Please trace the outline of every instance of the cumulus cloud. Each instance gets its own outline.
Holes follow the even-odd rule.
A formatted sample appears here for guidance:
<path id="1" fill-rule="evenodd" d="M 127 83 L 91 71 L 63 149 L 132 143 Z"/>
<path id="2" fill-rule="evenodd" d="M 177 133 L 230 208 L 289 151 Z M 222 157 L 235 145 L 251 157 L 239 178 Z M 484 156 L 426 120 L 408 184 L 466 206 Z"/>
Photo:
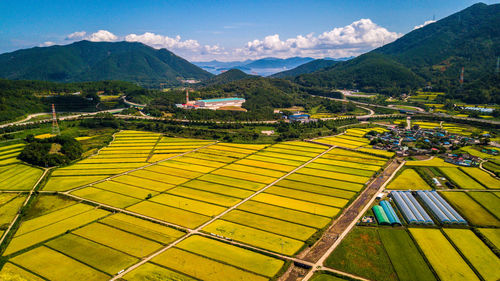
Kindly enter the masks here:
<path id="1" fill-rule="evenodd" d="M 346 26 L 334 28 L 330 31 L 326 31 L 316 36 L 312 33 L 305 35 L 299 35 L 293 38 L 282 40 L 278 34 L 270 35 L 261 40 L 258 39 L 248 42 L 244 48 L 235 50 L 242 55 L 261 57 L 266 56 L 272 56 L 285 57 L 294 55 L 319 57 L 330 56 L 335 57 L 357 55 L 395 40 L 402 35 L 395 32 L 391 32 L 368 19 L 361 19 Z"/>
<path id="2" fill-rule="evenodd" d="M 413 28 L 413 30 L 415 30 L 423 27 L 429 24 L 436 22 L 435 20 L 427 20 L 429 21 L 425 21 L 424 24 L 418 25 Z"/>
<path id="3" fill-rule="evenodd" d="M 56 43 L 51 41 L 46 41 L 39 45 L 41 47 L 47 47 L 51 46 L 56 45 Z"/>
<path id="4" fill-rule="evenodd" d="M 305 35 L 298 35 L 294 37 L 282 39 L 279 34 L 272 34 L 260 39 L 250 41 L 238 48 L 226 49 L 218 45 L 204 45 L 193 39 L 183 39 L 180 35 L 170 36 L 149 32 L 138 34 L 133 33 L 123 36 L 118 36 L 106 30 L 102 30 L 89 34 L 84 31 L 75 32 L 68 35 L 66 40 L 79 40 L 83 39 L 96 42 L 101 41 L 115 41 L 124 40 L 130 42 L 140 42 L 157 49 L 166 48 L 190 60 L 210 60 L 215 59 L 226 60 L 256 59 L 271 56 L 284 58 L 294 56 L 307 56 L 316 58 L 329 57 L 343 57 L 356 56 L 398 39 L 402 34 L 392 32 L 368 19 L 361 19 L 343 27 L 337 27 L 319 34 L 310 33 Z M 430 20 L 424 24 L 429 24 Z"/>
<path id="5" fill-rule="evenodd" d="M 93 33 L 86 37 L 84 38 L 87 40 L 94 42 L 110 42 L 115 41 L 119 38 L 117 36 L 110 32 L 106 30 L 98 30 L 97 32 Z"/>
<path id="6" fill-rule="evenodd" d="M 85 37 L 86 33 L 85 31 L 76 31 L 78 32 L 74 32 L 68 35 L 67 34 L 66 40 L 74 40 L 83 39 Z"/>
<path id="7" fill-rule="evenodd" d="M 192 50 L 196 50 L 200 49 L 200 45 L 197 40 L 190 39 L 182 41 L 180 36 L 178 35 L 172 38 L 172 37 L 165 36 L 149 32 L 140 35 L 134 34 L 130 34 L 125 36 L 125 40 L 131 42 L 140 42 L 155 48 L 180 49 Z"/>

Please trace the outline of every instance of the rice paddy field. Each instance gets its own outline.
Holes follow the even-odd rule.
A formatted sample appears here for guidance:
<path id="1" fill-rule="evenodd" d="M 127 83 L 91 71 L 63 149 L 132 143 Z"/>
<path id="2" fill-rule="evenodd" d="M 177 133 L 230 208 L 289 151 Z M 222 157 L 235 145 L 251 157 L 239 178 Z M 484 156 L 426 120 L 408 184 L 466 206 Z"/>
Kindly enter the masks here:
<path id="1" fill-rule="evenodd" d="M 370 141 L 364 137 L 368 132 L 372 131 L 383 132 L 388 130 L 379 126 L 374 128 L 355 128 L 347 129 L 344 133 L 334 136 L 315 139 L 316 142 L 323 143 L 329 145 L 355 150 L 366 153 L 385 158 L 390 158 L 396 155 L 392 152 L 370 148 L 372 147 L 369 143 Z"/>
<path id="2" fill-rule="evenodd" d="M 325 265 L 332 268 L 355 274 L 359 276 L 373 280 L 398 280 L 397 274 L 392 264 L 389 256 L 383 245 L 377 228 L 359 227 L 355 227 L 342 242 L 332 253 L 326 260 Z"/>
<path id="3" fill-rule="evenodd" d="M 17 163 L 21 162 L 16 158 L 24 148 L 24 144 L 11 144 L 13 145 L 8 145 L 0 147 L 0 165 L 4 165 L 16 163 Z"/>
<path id="4" fill-rule="evenodd" d="M 366 227 L 356 226 L 327 259 L 325 265 L 329 267 L 354 274 L 372 280 L 438 280 L 435 276 L 416 244 L 405 228 L 382 228 Z"/>
<path id="5" fill-rule="evenodd" d="M 75 164 L 58 169 L 52 173 L 48 183 L 44 186 L 44 190 L 51 191 L 65 191 L 95 182 L 116 175 L 154 163 L 168 159 L 213 143 L 212 141 L 178 138 L 168 138 L 156 133 L 137 131 L 122 131 L 115 134 L 112 143 L 108 146 L 102 149 L 96 154 Z M 97 197 L 105 197 L 108 192 L 92 192 Z"/>
<path id="6" fill-rule="evenodd" d="M 0 164 L 0 190 L 19 191 L 24 191 L 32 189 L 35 183 L 36 183 L 43 173 L 42 169 L 23 164 L 18 160 L 16 159 L 18 152 L 14 158 L 16 161 L 10 164 L 4 165 Z"/>
<path id="7" fill-rule="evenodd" d="M 435 157 L 428 160 L 412 161 L 406 161 L 405 165 L 407 168 L 424 169 L 432 169 L 433 171 L 429 175 L 430 178 L 439 178 L 443 177 L 457 187 L 461 189 L 470 190 L 500 189 L 500 180 L 481 169 L 477 167 L 462 167 L 445 162 L 442 158 Z M 419 175 L 416 173 L 412 176 L 400 178 L 403 174 L 402 172 L 393 182 L 399 181 L 399 185 L 413 186 L 420 182 L 418 185 L 422 185 Z M 395 184 L 390 183 L 389 189 L 393 189 Z M 443 185 L 443 188 L 450 188 L 444 185 Z M 407 182 L 402 180 L 407 179 Z"/>
<path id="8" fill-rule="evenodd" d="M 430 190 L 431 188 L 414 169 L 408 168 L 410 169 L 405 169 L 398 175 L 394 179 L 386 188 L 394 190 Z"/>
<path id="9" fill-rule="evenodd" d="M 469 192 L 441 192 L 440 194 L 444 196 L 460 214 L 462 214 L 472 225 L 481 226 L 491 226 L 500 227 L 500 221 L 492 214 L 495 213 L 498 215 L 498 205 L 495 205 L 498 201 L 490 196 L 484 195 L 478 195 L 476 194 L 469 196 Z"/>
<path id="10" fill-rule="evenodd" d="M 112 143 L 92 156 L 66 167 L 55 169 L 40 188 L 44 192 L 57 192 L 61 195 L 40 194 L 36 196 L 20 223 L 14 230 L 2 254 L 5 262 L 0 274 L 14 273 L 26 279 L 41 280 L 67 280 L 68 276 L 82 280 L 107 280 L 153 254 L 158 254 L 125 274 L 122 280 L 147 280 L 148 276 L 155 276 L 161 280 L 269 280 L 282 273 L 285 263 L 283 259 L 260 253 L 262 251 L 292 256 L 317 239 L 317 235 L 331 223 L 387 162 L 387 157 L 300 141 L 290 141 L 273 144 L 234 144 L 195 139 L 169 138 L 155 133 L 136 131 L 122 131 L 115 134 Z M 24 196 L 13 192 L 8 196 L 0 193 L 0 208 L 8 209 Z M 8 217 L 18 211 L 13 207 L 11 212 L 0 218 L 8 222 Z M 24 168 L 25 164 L 15 163 L 17 169 Z M 351 136 L 346 136 L 345 141 L 354 141 Z M 232 245 L 231 241 L 245 246 Z M 64 266 L 53 266 L 52 262 Z"/>
<path id="11" fill-rule="evenodd" d="M 463 189 L 484 189 L 486 188 L 467 174 L 463 172 L 464 171 L 459 168 L 447 168 L 442 167 L 440 170 L 449 180 L 459 187 Z"/>
<path id="12" fill-rule="evenodd" d="M 499 280 L 500 276 L 500 259 L 498 255 L 498 243 L 500 243 L 500 233 L 498 228 L 477 228 L 473 230 L 466 228 L 454 228 L 376 227 L 356 226 L 342 241 L 325 261 L 326 266 L 372 280 Z M 317 273 L 312 280 L 329 280 L 329 276 L 317 276 L 325 274 Z"/>
<path id="13" fill-rule="evenodd" d="M 467 175 L 475 180 L 488 189 L 500 189 L 500 181 L 481 169 L 474 167 L 461 167 L 460 169 L 467 174 Z"/>
<path id="14" fill-rule="evenodd" d="M 498 280 L 500 276 L 498 269 L 500 265 L 500 260 L 490 248 L 472 231 L 468 229 L 463 229 L 443 228 L 442 230 L 436 229 L 412 228 L 409 231 L 432 267 L 434 271 L 441 280 Z"/>

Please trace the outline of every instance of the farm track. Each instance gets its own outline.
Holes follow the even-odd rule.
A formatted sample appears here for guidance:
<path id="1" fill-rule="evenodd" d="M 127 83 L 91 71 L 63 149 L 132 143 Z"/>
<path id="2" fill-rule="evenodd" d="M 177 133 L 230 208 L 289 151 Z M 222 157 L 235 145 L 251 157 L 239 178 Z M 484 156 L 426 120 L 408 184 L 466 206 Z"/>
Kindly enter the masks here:
<path id="1" fill-rule="evenodd" d="M 270 184 L 236 204 L 222 213 L 196 228 L 192 229 L 170 223 L 151 217 L 123 209 L 115 207 L 77 196 L 69 193 L 71 192 L 106 180 L 102 180 L 66 191 L 61 194 L 82 202 L 86 202 L 111 211 L 125 213 L 140 218 L 156 222 L 163 225 L 173 227 L 185 231 L 187 234 L 147 257 L 143 259 L 138 263 L 125 270 L 118 275 L 113 276 L 110 280 L 117 280 L 129 272 L 137 268 L 157 256 L 176 245 L 182 241 L 195 234 L 207 237 L 233 245 L 253 250 L 257 252 L 264 253 L 277 258 L 297 264 L 305 265 L 310 267 L 314 266 L 314 263 L 295 257 L 291 257 L 274 252 L 266 250 L 247 244 L 212 235 L 207 233 L 201 232 L 202 228 L 208 225 L 239 206 L 272 186 L 325 154 L 336 147 L 330 145 L 329 148 L 287 174 L 279 178 Z M 125 174 L 162 162 L 190 153 L 202 148 L 215 144 L 215 143 L 210 144 L 182 154 L 150 164 L 122 173 Z M 350 277 L 354 279 L 365 280 L 361 277 L 334 269 L 324 268 L 323 270 Z M 40 191 L 43 193 L 54 193 L 51 191 Z M 107 178 L 108 180 L 119 175 L 115 175 Z"/>
<path id="2" fill-rule="evenodd" d="M 201 229 L 218 219 L 272 186 L 335 148 L 335 146 L 328 145 L 329 148 L 295 169 L 239 202 L 213 218 L 207 222 L 194 229 L 183 227 L 123 209 L 114 207 L 70 194 L 72 191 L 110 179 L 120 175 L 129 173 L 133 171 L 142 169 L 195 151 L 202 148 L 215 144 L 213 143 L 196 149 L 134 169 L 128 171 L 96 182 L 72 189 L 62 193 L 64 195 L 80 201 L 90 203 L 109 210 L 117 212 L 122 212 L 130 215 L 173 227 L 184 230 L 187 234 L 140 261 L 140 262 L 126 269 L 109 280 L 117 280 L 136 268 L 147 262 L 191 236 L 197 234 L 227 243 L 270 255 L 293 263 L 287 272 L 280 280 L 295 280 L 299 279 L 307 273 L 307 267 L 313 268 L 306 277 L 318 270 L 323 270 L 360 280 L 367 280 L 361 277 L 351 274 L 330 268 L 323 267 L 321 257 L 326 258 L 331 251 L 333 251 L 332 245 L 338 241 L 339 244 L 343 237 L 339 238 L 338 234 L 334 234 L 344 232 L 347 234 L 359 217 L 365 212 L 359 210 L 369 205 L 367 201 L 373 200 L 377 192 L 379 186 L 383 190 L 384 182 L 388 182 L 395 172 L 394 159 L 385 169 L 382 176 L 374 179 L 360 195 L 342 214 L 333 224 L 330 228 L 312 248 L 313 251 L 307 251 L 305 254 L 292 257 L 284 255 L 239 242 L 229 240 L 223 237 L 218 237 L 207 233 L 201 232 Z M 39 182 L 47 175 L 47 169 L 32 189 L 26 203 L 35 191 Z M 40 193 L 54 193 L 49 191 L 40 191 Z M 293 275 L 297 278 L 290 279 Z"/>
<path id="3" fill-rule="evenodd" d="M 174 159 L 199 150 L 210 146 L 218 143 L 218 141 L 213 142 L 215 143 L 211 143 L 206 145 L 174 156 L 151 163 L 147 164 L 143 166 L 133 169 L 117 174 L 114 175 L 101 180 L 94 182 L 78 187 L 63 192 L 63 194 L 68 194 L 74 191 L 93 185 L 121 176 L 137 171 L 144 169 L 148 167 L 153 166 L 166 161 Z"/>
<path id="4" fill-rule="evenodd" d="M 23 203 L 19 210 L 23 209 L 28 203 L 31 198 L 40 182 L 43 180 L 50 169 L 44 169 L 44 171 L 37 181 L 33 186 L 24 202 Z M 15 225 L 19 218 L 21 214 L 19 211 L 17 214 L 11 222 L 8 228 L 4 233 L 0 240 L 0 247 L 4 241 L 4 240 L 8 235 L 14 225 Z"/>
<path id="5" fill-rule="evenodd" d="M 116 280 L 121 277 L 147 262 L 157 256 L 174 246 L 178 243 L 187 238 L 195 234 L 199 234 L 220 240 L 228 243 L 228 240 L 212 235 L 205 234 L 200 231 L 201 229 L 217 220 L 229 212 L 233 210 L 274 185 L 283 179 L 294 173 L 298 170 L 302 168 L 333 149 L 331 146 L 330 148 L 319 154 L 305 163 L 279 178 L 274 181 L 263 188 L 247 197 L 238 203 L 227 209 L 223 212 L 203 224 L 192 230 L 188 229 L 188 234 L 182 237 L 165 247 L 145 258 L 144 258 L 138 263 L 128 268 L 124 271 L 110 279 L 110 281 Z M 295 262 L 304 262 L 294 258 L 268 251 L 242 243 L 234 241 L 230 241 L 229 244 L 237 245 L 268 253 L 283 259 L 291 260 Z"/>
<path id="6" fill-rule="evenodd" d="M 395 158 L 384 170 L 381 176 L 374 179 L 365 189 L 351 205 L 344 210 L 340 217 L 336 219 L 330 227 L 312 247 L 303 251 L 298 256 L 309 262 L 314 263 L 314 267 L 309 272 L 302 280 L 308 280 L 313 276 L 314 272 L 320 269 L 325 270 L 323 263 L 333 251 L 347 235 L 354 226 L 356 222 L 366 211 L 374 200 L 376 195 L 383 190 L 385 186 L 392 178 L 395 174 L 404 164 L 404 162 L 400 163 Z M 290 278 L 284 279 L 288 281 L 297 280 L 297 274 L 289 274 Z M 293 265 L 292 273 L 295 271 L 300 272 L 301 268 Z M 363 279 L 358 276 L 351 278 Z"/>

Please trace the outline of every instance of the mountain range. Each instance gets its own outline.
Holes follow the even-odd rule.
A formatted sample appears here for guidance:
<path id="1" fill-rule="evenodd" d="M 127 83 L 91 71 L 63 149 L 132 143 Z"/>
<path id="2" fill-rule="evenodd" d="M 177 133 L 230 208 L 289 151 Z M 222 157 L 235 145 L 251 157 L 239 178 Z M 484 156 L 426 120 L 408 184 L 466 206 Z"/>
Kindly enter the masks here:
<path id="1" fill-rule="evenodd" d="M 238 69 L 248 74 L 263 76 L 270 76 L 285 71 L 291 70 L 305 64 L 315 61 L 315 59 L 310 57 L 292 57 L 284 59 L 280 58 L 269 57 L 261 59 L 253 60 L 222 62 L 216 60 L 205 62 L 194 62 L 192 63 L 207 71 L 214 74 L 219 74 L 230 69 Z M 335 59 L 331 58 L 326 58 L 320 60 L 324 61 L 344 61 L 354 58 L 352 57 L 348 57 L 344 58 L 339 58 Z M 307 71 L 302 73 L 308 73 Z"/>
<path id="2" fill-rule="evenodd" d="M 238 69 L 231 69 L 229 70 L 221 73 L 207 80 L 201 82 L 201 86 L 219 85 L 228 83 L 240 80 L 254 78 L 258 76 L 252 75 L 246 74 L 246 73 Z"/>
<path id="3" fill-rule="evenodd" d="M 270 76 L 270 77 L 277 78 L 281 78 L 292 77 L 297 76 L 303 74 L 311 73 L 324 68 L 335 65 L 339 62 L 339 60 L 321 59 L 317 59 L 306 63 L 305 63 L 292 69 L 276 73 Z"/>
<path id="4" fill-rule="evenodd" d="M 25 79 L 61 82 L 114 80 L 132 81 L 147 86 L 163 83 L 172 84 L 181 84 L 181 80 L 186 79 L 204 80 L 214 76 L 184 59 L 165 49 L 155 49 L 138 42 L 98 42 L 80 41 L 71 44 L 62 46 L 38 47 L 0 54 L 0 78 L 19 80 Z"/>
<path id="5" fill-rule="evenodd" d="M 141 43 L 123 42 L 97 42 L 81 41 L 62 46 L 38 47 L 0 54 L 0 78 L 19 80 L 27 79 L 62 82 L 85 81 L 116 80 L 135 82 L 142 86 L 155 87 L 162 85 L 181 85 L 185 79 L 201 80 L 201 86 L 227 83 L 252 78 L 247 74 L 271 75 L 275 78 L 285 78 L 303 87 L 326 90 L 344 88 L 354 88 L 364 91 L 395 95 L 426 87 L 446 92 L 448 97 L 473 103 L 500 102 L 500 76 L 495 68 L 500 57 L 500 4 L 487 5 L 479 3 L 433 23 L 412 31 L 393 42 L 354 58 L 316 60 L 308 57 L 274 58 L 228 62 L 211 61 L 191 63 L 165 49 L 155 49 Z M 463 68 L 464 76 L 463 85 L 459 78 Z M 211 72 L 219 74 L 215 77 Z"/>
<path id="6" fill-rule="evenodd" d="M 487 5 L 482 3 L 478 3 L 457 13 L 415 30 L 388 44 L 346 62 L 341 62 L 311 73 L 298 75 L 289 79 L 303 85 L 336 88 L 355 88 L 367 91 L 373 91 L 390 94 L 397 94 L 421 87 L 430 86 L 435 90 L 447 92 L 452 97 L 475 103 L 500 102 L 500 76 L 495 68 L 500 55 L 500 4 Z M 460 75 L 464 68 L 464 83 L 460 85 Z"/>

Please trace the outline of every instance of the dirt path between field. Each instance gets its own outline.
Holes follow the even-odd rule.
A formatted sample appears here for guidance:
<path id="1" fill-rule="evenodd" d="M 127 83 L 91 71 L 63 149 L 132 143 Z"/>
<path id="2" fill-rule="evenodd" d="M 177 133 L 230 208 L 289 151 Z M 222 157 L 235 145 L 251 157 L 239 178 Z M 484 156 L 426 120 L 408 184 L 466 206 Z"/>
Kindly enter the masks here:
<path id="1" fill-rule="evenodd" d="M 43 174 L 42 174 L 29 192 L 29 193 L 22 205 L 19 209 L 20 210 L 26 206 L 35 191 L 36 188 L 42 180 L 46 175 L 50 169 L 45 168 Z M 19 211 L 17 214 L 11 222 L 8 228 L 3 234 L 3 235 L 0 240 L 0 247 L 8 235 L 12 228 L 18 220 L 21 214 Z"/>
<path id="2" fill-rule="evenodd" d="M 400 160 L 394 159 L 384 170 L 381 175 L 374 179 L 356 199 L 350 206 L 346 208 L 343 212 L 333 223 L 330 227 L 313 246 L 304 250 L 295 257 L 316 264 L 309 273 L 304 274 L 304 268 L 300 267 L 296 265 L 292 265 L 292 269 L 287 272 L 287 276 L 283 276 L 281 280 L 291 281 L 294 280 L 308 280 L 317 269 L 326 269 L 322 267 L 324 261 L 334 249 L 347 234 L 357 220 L 359 216 L 363 214 L 367 206 L 370 202 L 389 180 L 398 169 L 402 166 Z M 360 279 L 358 276 L 352 277 Z"/>
<path id="3" fill-rule="evenodd" d="M 195 234 L 201 234 L 206 235 L 201 232 L 200 233 L 201 229 L 233 210 L 274 185 L 283 179 L 294 173 L 298 170 L 306 166 L 320 157 L 327 153 L 333 149 L 333 147 L 329 147 L 328 149 L 317 155 L 313 158 L 269 184 L 263 188 L 244 199 L 238 203 L 227 209 L 213 218 L 194 229 L 189 230 L 188 234 L 178 239 L 167 246 L 159 250 L 144 258 L 139 262 L 125 269 L 118 274 L 112 277 L 109 281 L 113 281 L 119 279 L 128 273 L 142 265 L 157 256 L 189 237 Z M 294 258 L 289 258 L 283 255 L 273 253 L 273 254 L 282 258 L 288 259 L 294 261 L 300 261 Z M 245 243 L 241 243 L 236 241 L 232 241 L 231 244 L 246 245 Z M 207 236 L 220 238 L 218 240 L 226 240 L 221 238 L 214 235 L 207 235 Z M 258 248 L 251 246 L 249 247 L 262 251 Z"/>

